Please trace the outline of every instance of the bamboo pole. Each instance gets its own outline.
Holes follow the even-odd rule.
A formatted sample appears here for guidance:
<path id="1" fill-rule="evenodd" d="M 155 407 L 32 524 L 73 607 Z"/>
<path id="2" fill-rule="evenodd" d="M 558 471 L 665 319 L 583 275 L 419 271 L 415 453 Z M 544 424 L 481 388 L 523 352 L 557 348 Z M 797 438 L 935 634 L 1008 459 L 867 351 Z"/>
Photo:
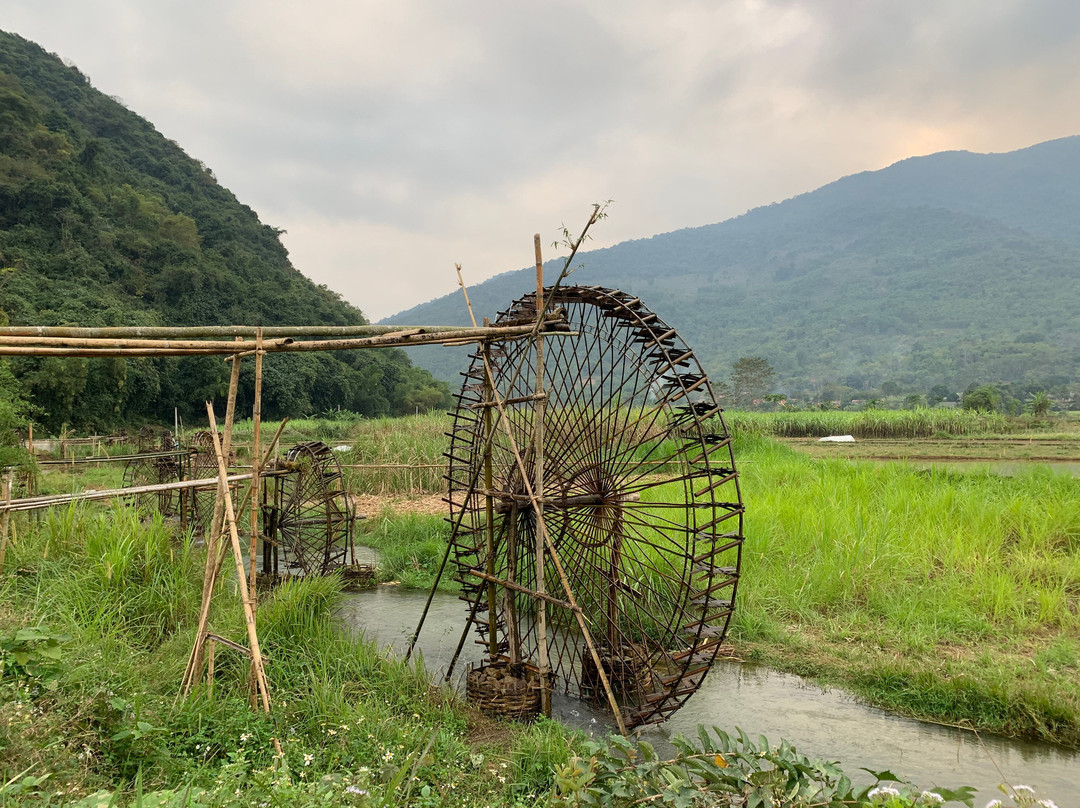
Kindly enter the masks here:
<path id="1" fill-rule="evenodd" d="M 443 325 L 372 325 L 350 326 L 155 326 L 89 327 L 63 326 L 7 326 L 0 328 L 0 336 L 60 337 L 65 338 L 159 338 L 186 339 L 215 337 L 222 338 L 245 337 L 254 338 L 261 328 L 264 338 L 303 337 L 358 337 L 375 336 L 402 331 L 415 331 L 427 333 L 453 332 L 467 330 L 469 326 Z"/>
<path id="2" fill-rule="evenodd" d="M 206 402 L 207 412 L 214 438 L 213 442 L 219 470 L 219 492 L 224 501 L 229 535 L 234 557 L 237 575 L 237 582 L 244 614 L 249 642 L 252 669 L 264 712 L 270 714 L 271 708 L 268 684 L 266 679 L 258 637 L 254 611 L 243 567 L 243 559 L 233 504 L 226 480 L 228 475 L 221 437 L 218 432 L 212 403 Z"/>
<path id="3" fill-rule="evenodd" d="M 261 326 L 256 333 L 255 376 L 253 406 L 253 443 L 252 460 L 253 464 L 252 493 L 250 500 L 250 539 L 249 562 L 249 586 L 253 592 L 256 587 L 256 560 L 258 536 L 258 513 L 260 478 L 262 464 L 260 432 L 261 426 L 261 406 L 263 353 L 262 348 L 263 334 Z"/>
<path id="4" fill-rule="evenodd" d="M 41 344 L 41 339 L 31 340 L 29 345 L 22 336 L 6 336 L 0 330 L 0 356 L 54 356 L 87 357 L 233 355 L 252 352 L 258 349 L 255 341 L 225 342 L 195 342 L 185 345 L 176 343 L 146 341 L 145 345 L 124 346 L 116 340 L 108 339 L 83 338 L 71 345 Z M 263 345 L 262 350 L 273 353 L 284 352 L 328 351 L 476 341 L 482 339 L 506 339 L 531 335 L 534 330 L 532 325 L 508 325 L 483 328 L 461 327 L 451 332 L 416 329 L 409 331 L 400 330 L 370 337 L 327 340 L 294 341 L 290 338 L 282 339 Z M 551 329 L 551 333 L 568 333 L 557 328 L 564 322 L 560 314 L 553 314 L 546 317 L 543 325 Z"/>
<path id="5" fill-rule="evenodd" d="M 489 654 L 493 662 L 498 652 L 497 623 L 497 590 L 494 581 L 495 570 L 494 501 L 490 493 L 493 483 L 492 454 L 492 442 L 487 436 L 491 434 L 493 426 L 490 408 L 484 412 L 485 447 L 483 457 L 485 487 L 487 491 L 485 498 L 486 571 L 488 575 L 487 582 Z M 490 352 L 489 343 L 485 342 L 482 346 L 483 355 L 486 363 L 490 361 Z M 490 398 L 491 379 L 485 375 L 485 400 Z"/>
<path id="6" fill-rule="evenodd" d="M 12 481 L 11 472 L 8 471 L 3 474 L 2 489 L 2 496 L 5 503 L 5 507 L 3 512 L 0 516 L 0 574 L 4 572 L 4 567 L 10 527 L 11 493 Z"/>
<path id="7" fill-rule="evenodd" d="M 204 567 L 202 602 L 196 637 L 182 683 L 181 694 L 187 695 L 201 675 L 205 642 L 204 634 L 209 616 L 210 604 L 221 564 L 217 562 L 219 544 L 222 528 L 225 498 L 219 484 L 216 496 L 209 534 L 206 538 L 206 557 Z M 224 451 L 226 458 L 231 449 L 232 416 L 235 406 L 241 360 L 234 356 L 230 374 L 230 380 L 227 397 Z M 215 420 L 210 425 L 213 434 L 217 435 L 217 425 Z M 212 413 L 212 408 L 208 408 L 208 413 Z"/>
<path id="8" fill-rule="evenodd" d="M 208 478 L 114 489 L 86 491 L 69 494 L 49 495 L 11 500 L 0 510 L 14 512 L 38 510 L 77 502 L 102 500 L 142 494 L 158 493 L 176 490 L 189 490 L 195 488 L 209 488 L 217 484 L 216 478 Z M 252 475 L 247 473 L 228 476 L 230 483 L 251 479 Z"/>
<path id="9" fill-rule="evenodd" d="M 546 410 L 546 398 L 540 396 L 534 405 L 535 420 L 534 431 L 534 465 L 535 481 L 532 494 L 535 498 L 533 505 L 536 512 L 537 526 L 535 550 L 536 556 L 536 591 L 546 595 L 545 578 L 546 557 L 542 532 L 539 528 L 543 524 L 544 508 L 544 421 Z M 550 665 L 547 635 L 547 609 L 545 600 L 539 598 L 536 611 L 539 673 L 541 685 L 541 711 L 546 717 L 551 717 L 551 700 Z M 536 233 L 534 240 L 537 292 L 536 307 L 538 318 L 544 309 L 543 298 L 543 268 L 540 235 Z M 543 338 L 538 332 L 535 337 L 536 363 L 535 395 L 543 396 L 545 387 L 544 349 Z M 485 378 L 492 378 L 492 387 L 494 383 L 491 373 L 486 373 Z M 485 368 L 491 367 L 485 355 Z M 522 467 L 522 475 L 526 473 Z"/>

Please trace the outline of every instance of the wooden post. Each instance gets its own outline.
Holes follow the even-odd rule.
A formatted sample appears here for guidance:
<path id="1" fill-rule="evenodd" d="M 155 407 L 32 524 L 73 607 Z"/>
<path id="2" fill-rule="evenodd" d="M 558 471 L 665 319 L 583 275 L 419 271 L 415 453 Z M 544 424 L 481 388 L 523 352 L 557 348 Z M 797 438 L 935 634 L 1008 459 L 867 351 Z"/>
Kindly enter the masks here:
<path id="1" fill-rule="evenodd" d="M 201 607 L 196 638 L 182 684 L 181 692 L 186 695 L 198 680 L 201 675 L 204 659 L 205 640 L 204 636 L 209 615 L 210 604 L 217 577 L 218 563 L 218 548 L 223 521 L 224 507 L 223 494 L 219 485 L 217 493 L 209 534 L 206 538 L 206 556 Z M 231 446 L 232 414 L 235 408 L 236 393 L 239 379 L 240 357 L 234 357 L 231 371 L 227 402 L 225 431 L 223 452 L 227 458 Z M 216 419 L 210 425 L 212 433 L 218 434 Z M 208 414 L 214 419 L 212 407 L 208 407 Z M 193 493 L 190 501 L 194 502 L 195 498 Z"/>
<path id="2" fill-rule="evenodd" d="M 213 695 L 215 672 L 215 654 L 216 644 L 213 640 L 209 640 L 209 646 L 207 652 L 207 681 L 208 695 L 211 701 L 213 701 Z"/>
<path id="3" fill-rule="evenodd" d="M 537 526 L 535 540 L 536 566 L 536 591 L 546 594 L 545 579 L 546 556 L 543 536 L 544 454 L 544 421 L 546 410 L 546 399 L 542 397 L 535 402 L 534 459 L 534 507 L 536 511 Z M 551 717 L 551 697 L 550 666 L 547 633 L 546 602 L 542 599 L 536 599 L 537 621 L 538 665 L 541 683 L 541 712 L 546 716 Z M 540 237 L 538 233 L 534 237 L 534 249 L 536 261 L 536 280 L 537 284 L 536 307 L 538 321 L 544 309 L 543 267 Z M 544 346 L 543 338 L 538 331 L 535 339 L 536 357 L 536 381 L 534 393 L 541 397 L 545 389 Z"/>
<path id="4" fill-rule="evenodd" d="M 10 513 L 12 478 L 10 470 L 3 475 L 2 488 L 2 495 L 5 507 L 2 514 L 0 514 L 0 575 L 4 570 L 4 566 L 10 527 Z"/>
<path id="5" fill-rule="evenodd" d="M 271 709 L 268 685 L 265 674 L 258 638 L 254 610 L 243 566 L 243 554 L 240 544 L 235 513 L 227 479 L 228 475 L 222 442 L 216 427 L 216 420 L 211 402 L 207 402 L 207 411 L 214 439 L 214 446 L 219 468 L 219 491 L 224 500 L 226 518 L 237 574 L 237 582 L 245 619 L 249 643 L 253 673 L 259 692 L 264 712 L 269 713 Z"/>
<path id="6" fill-rule="evenodd" d="M 249 585 L 252 592 L 256 592 L 256 582 L 257 566 L 256 562 L 258 535 L 258 516 L 261 466 L 262 462 L 260 433 L 261 421 L 262 368 L 263 361 L 262 342 L 262 327 L 256 331 L 255 377 L 253 405 L 253 449 L 252 456 L 253 470 L 252 493 L 250 500 L 250 539 L 249 562 Z"/>
<path id="7" fill-rule="evenodd" d="M 490 437 L 493 425 L 491 407 L 485 409 L 483 416 L 484 420 L 485 440 L 483 462 L 484 467 L 485 501 L 486 569 L 488 576 L 495 576 L 494 502 L 491 492 L 493 487 L 492 448 Z M 497 592 L 495 583 L 489 578 L 487 584 L 489 651 L 490 658 L 493 662 L 498 653 L 497 622 Z M 492 379 L 485 373 L 484 389 L 485 393 L 484 401 L 491 401 Z M 490 347 L 488 342 L 484 342 L 481 347 L 485 363 L 490 361 Z M 485 326 L 489 323 L 485 317 Z"/>
<path id="8" fill-rule="evenodd" d="M 28 424 L 28 451 L 31 457 L 35 456 L 34 440 L 33 431 L 33 423 L 31 420 Z"/>

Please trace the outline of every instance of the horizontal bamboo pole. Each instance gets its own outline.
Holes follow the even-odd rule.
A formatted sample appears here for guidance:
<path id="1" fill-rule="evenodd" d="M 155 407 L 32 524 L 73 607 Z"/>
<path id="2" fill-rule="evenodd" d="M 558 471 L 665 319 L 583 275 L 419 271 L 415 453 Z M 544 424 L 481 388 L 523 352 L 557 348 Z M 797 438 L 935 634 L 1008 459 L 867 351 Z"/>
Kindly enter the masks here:
<path id="1" fill-rule="evenodd" d="M 43 356 L 92 357 L 230 355 L 254 352 L 257 346 L 254 341 L 192 343 L 188 346 L 177 347 L 175 343 L 163 342 L 150 346 L 126 347 L 112 339 L 82 339 L 79 344 L 73 346 L 13 344 L 0 331 L 0 356 Z M 394 332 L 379 336 L 351 339 L 296 341 L 285 339 L 263 343 L 262 350 L 267 353 L 347 350 L 384 347 L 403 347 L 461 341 L 494 340 L 529 336 L 532 332 L 532 326 L 498 326 L 461 329 L 451 334 L 417 330 L 410 332 Z M 564 331 L 553 330 L 544 332 L 551 335 L 570 335 Z M 548 325 L 558 327 L 560 321 L 550 320 Z"/>
<path id="2" fill-rule="evenodd" d="M 81 458 L 57 459 L 39 459 L 35 461 L 41 466 L 68 466 L 89 463 L 99 463 L 162 458 L 182 456 L 190 453 L 194 450 L 185 448 L 185 449 L 168 450 L 164 451 L 110 456 L 92 456 Z"/>
<path id="3" fill-rule="evenodd" d="M 24 511 L 41 509 L 74 502 L 105 499 L 183 489 L 216 487 L 219 483 L 218 478 L 199 479 L 124 488 L 80 492 L 72 494 L 50 495 L 12 500 L 9 504 L 0 504 L 0 513 L 7 511 Z M 252 474 L 230 475 L 227 479 L 230 484 L 252 478 Z"/>
<path id="4" fill-rule="evenodd" d="M 230 338 L 237 337 L 256 337 L 258 326 L 152 326 L 106 327 L 45 326 L 7 326 L 0 329 L 0 335 L 10 336 L 82 338 L 184 338 L 188 339 L 210 337 Z M 264 338 L 293 337 L 364 337 L 381 335 L 400 331 L 445 332 L 468 330 L 471 326 L 364 325 L 360 326 L 266 326 L 262 327 Z"/>

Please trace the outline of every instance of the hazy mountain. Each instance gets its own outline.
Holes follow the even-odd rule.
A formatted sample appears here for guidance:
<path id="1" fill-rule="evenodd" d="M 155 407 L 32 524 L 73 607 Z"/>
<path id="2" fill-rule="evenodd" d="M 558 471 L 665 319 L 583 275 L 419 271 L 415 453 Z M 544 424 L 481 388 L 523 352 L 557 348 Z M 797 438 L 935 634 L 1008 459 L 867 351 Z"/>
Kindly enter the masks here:
<path id="1" fill-rule="evenodd" d="M 846 177 L 814 191 L 714 225 L 681 230 L 585 253 L 573 281 L 622 288 L 639 296 L 690 341 L 711 374 L 724 379 L 739 356 L 763 355 L 777 368 L 778 390 L 798 395 L 822 392 L 822 386 L 846 385 L 857 390 L 877 390 L 886 381 L 905 392 L 924 392 L 937 383 L 958 391 L 973 383 L 1000 381 L 1060 385 L 1080 380 L 1080 137 L 1071 137 L 1004 154 L 947 152 L 905 160 L 884 169 Z M 493 314 L 534 284 L 531 268 L 498 276 L 470 290 L 477 313 Z M 386 319 L 389 323 L 464 322 L 461 295 L 448 295 Z M 416 351 L 413 360 L 449 381 L 464 364 L 462 357 Z"/>

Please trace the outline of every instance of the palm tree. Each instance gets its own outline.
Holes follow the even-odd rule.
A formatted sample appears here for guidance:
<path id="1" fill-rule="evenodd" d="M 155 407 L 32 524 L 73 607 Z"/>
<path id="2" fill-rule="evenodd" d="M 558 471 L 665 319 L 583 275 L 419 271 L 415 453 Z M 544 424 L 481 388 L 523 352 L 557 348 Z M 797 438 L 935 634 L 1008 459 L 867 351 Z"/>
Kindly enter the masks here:
<path id="1" fill-rule="evenodd" d="M 1032 415 L 1036 417 L 1044 417 L 1048 414 L 1052 404 L 1051 399 L 1045 391 L 1039 391 L 1032 394 L 1029 398 L 1025 406 L 1025 410 Z"/>

